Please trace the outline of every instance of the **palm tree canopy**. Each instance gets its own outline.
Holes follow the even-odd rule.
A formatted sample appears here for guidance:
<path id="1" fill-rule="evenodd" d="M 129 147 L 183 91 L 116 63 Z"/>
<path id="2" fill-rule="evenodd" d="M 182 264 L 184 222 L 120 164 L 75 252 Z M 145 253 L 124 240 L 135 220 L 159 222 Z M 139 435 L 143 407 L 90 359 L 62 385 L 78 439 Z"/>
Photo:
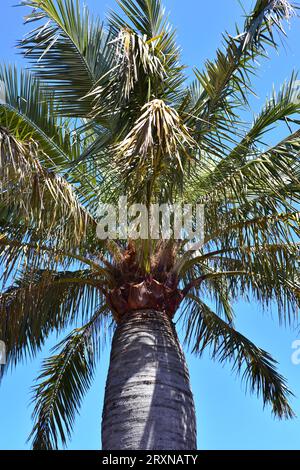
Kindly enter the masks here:
<path id="1" fill-rule="evenodd" d="M 117 0 L 121 14 L 112 11 L 104 24 L 76 0 L 23 0 L 21 4 L 30 7 L 26 21 L 32 23 L 34 29 L 17 45 L 32 66 L 30 71 L 22 71 L 10 66 L 2 66 L 0 73 L 6 92 L 5 102 L 0 101 L 0 224 L 0 255 L 4 273 L 0 307 L 0 338 L 5 340 L 10 366 L 36 354 L 53 331 L 60 333 L 81 323 L 57 347 L 52 356 L 45 361 L 35 392 L 35 425 L 31 435 L 34 448 L 52 449 L 68 441 L 83 397 L 91 383 L 99 353 L 99 337 L 117 321 L 124 305 L 124 288 L 130 286 L 131 292 L 126 308 L 134 306 L 134 289 L 156 290 L 172 315 L 181 304 L 181 317 L 188 345 L 199 355 L 208 347 L 212 357 L 222 362 L 230 360 L 251 391 L 262 395 L 264 404 L 270 404 L 277 417 L 288 418 L 294 416 L 289 401 L 290 392 L 272 357 L 236 330 L 232 302 L 238 299 L 255 300 L 265 307 L 276 302 L 280 321 L 291 323 L 297 320 L 299 301 L 299 260 L 300 138 L 299 119 L 300 101 L 295 94 L 295 72 L 278 92 L 273 91 L 260 113 L 249 124 L 243 121 L 253 89 L 252 80 L 259 62 L 266 59 L 269 48 L 276 48 L 286 22 L 296 15 L 296 7 L 286 0 L 257 0 L 253 9 L 233 34 L 225 34 L 215 59 L 194 70 L 192 82 L 186 77 L 174 31 L 169 24 L 161 0 Z M 99 240 L 96 236 L 98 202 L 113 203 L 125 193 L 131 203 L 200 203 L 205 205 L 205 244 L 196 252 L 186 251 L 184 242 L 145 240 Z M 286 123 L 286 138 L 270 146 L 270 132 L 277 123 Z"/>

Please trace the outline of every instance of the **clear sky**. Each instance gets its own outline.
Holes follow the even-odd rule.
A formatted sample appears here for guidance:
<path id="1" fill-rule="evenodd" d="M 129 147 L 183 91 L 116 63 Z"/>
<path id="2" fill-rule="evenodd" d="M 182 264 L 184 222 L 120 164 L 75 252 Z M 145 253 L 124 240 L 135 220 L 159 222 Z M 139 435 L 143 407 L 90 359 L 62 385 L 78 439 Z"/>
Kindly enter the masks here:
<path id="1" fill-rule="evenodd" d="M 269 408 L 263 409 L 261 399 L 245 393 L 245 388 L 232 372 L 229 366 L 223 367 L 211 361 L 207 354 L 201 359 L 193 357 L 186 351 L 190 370 L 192 386 L 195 398 L 198 428 L 198 449 L 300 449 L 300 365 L 294 365 L 291 358 L 293 352 L 292 343 L 299 338 L 299 331 L 279 326 L 275 309 L 272 313 L 263 313 L 256 304 L 246 304 L 241 301 L 234 306 L 238 315 L 237 328 L 261 347 L 269 351 L 279 360 L 280 370 L 288 379 L 289 384 L 295 395 L 293 402 L 294 408 L 299 418 L 285 422 L 274 419 Z M 171 12 L 171 20 L 178 31 L 178 40 L 183 50 L 183 61 L 191 67 L 196 66 L 201 67 L 205 59 L 214 57 L 214 53 L 221 40 L 221 33 L 226 30 L 233 31 L 234 21 L 242 18 L 243 12 L 237 0 L 216 0 L 209 2 L 202 0 L 165 0 L 167 10 Z M 27 449 L 31 447 L 25 442 L 31 428 L 31 419 L 30 388 L 38 372 L 42 359 L 55 342 L 55 338 L 51 338 L 47 347 L 32 363 L 20 366 L 5 378 L 0 387 L 0 449 Z M 94 383 L 82 406 L 81 413 L 76 422 L 76 427 L 73 438 L 69 446 L 70 449 L 100 449 L 100 424 L 104 389 L 109 357 L 109 345 L 103 352 Z M 293 69 L 300 70 L 300 19 L 293 22 L 288 38 L 280 52 L 271 54 L 272 60 L 263 63 L 255 80 L 258 97 L 253 100 L 253 112 L 258 110 L 271 90 L 274 83 L 276 89 L 291 73 Z M 13 7 L 19 0 L 1 0 L 0 33 L 0 61 L 22 63 L 14 48 L 15 41 L 23 36 L 25 29 L 22 25 L 22 17 L 26 9 Z M 114 0 L 85 0 L 91 9 L 102 16 L 107 9 L 115 5 Z M 246 7 L 251 5 L 251 0 L 243 0 Z"/>

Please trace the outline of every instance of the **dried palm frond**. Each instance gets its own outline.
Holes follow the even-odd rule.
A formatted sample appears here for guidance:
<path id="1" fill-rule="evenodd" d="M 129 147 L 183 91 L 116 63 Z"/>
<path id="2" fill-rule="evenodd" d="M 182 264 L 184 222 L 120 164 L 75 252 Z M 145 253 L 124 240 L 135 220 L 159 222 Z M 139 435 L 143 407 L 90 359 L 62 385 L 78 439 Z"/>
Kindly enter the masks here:
<path id="1" fill-rule="evenodd" d="M 296 15 L 295 9 L 294 8 L 288 0 L 274 0 L 273 5 L 274 3 L 273 9 L 276 10 L 280 10 L 280 8 L 283 12 L 283 16 L 287 19 L 290 19 L 291 17 Z"/>
<path id="2" fill-rule="evenodd" d="M 154 99 L 141 108 L 142 114 L 124 140 L 115 147 L 116 154 L 119 161 L 127 167 L 135 166 L 146 167 L 149 163 L 149 158 L 153 168 L 158 168 L 160 164 L 168 160 L 173 163 L 176 159 L 179 167 L 183 172 L 183 158 L 190 158 L 191 150 L 196 148 L 196 144 L 194 140 L 191 136 L 188 129 L 182 122 L 176 110 L 167 105 L 162 100 Z"/>
<path id="3" fill-rule="evenodd" d="M 113 62 L 113 66 L 107 74 L 103 75 L 86 96 L 85 99 L 93 98 L 93 109 L 91 113 L 92 117 L 98 116 L 104 108 L 113 106 L 115 113 L 128 102 L 136 84 L 144 83 L 145 98 L 150 99 L 151 95 L 156 95 L 157 91 L 157 85 L 163 83 L 168 78 L 164 67 L 165 57 L 156 45 L 160 39 L 159 37 L 148 39 L 146 35 L 141 36 L 135 33 L 129 28 L 123 28 L 118 31 L 116 38 L 108 42 L 112 50 Z"/>
<path id="4" fill-rule="evenodd" d="M 61 244 L 73 242 L 77 244 L 85 237 L 87 226 L 90 220 L 87 212 L 78 202 L 71 185 L 62 177 L 43 166 L 43 160 L 47 160 L 48 156 L 42 152 L 38 145 L 31 139 L 26 143 L 20 142 L 5 129 L 0 128 L 0 174 L 1 182 L 0 203 L 9 210 L 10 217 L 43 234 L 45 239 L 51 239 L 54 235 L 60 239 Z"/>
<path id="5" fill-rule="evenodd" d="M 123 90 L 124 98 L 128 99 L 131 91 L 140 77 L 139 71 L 142 70 L 147 77 L 157 77 L 163 80 L 165 76 L 165 71 L 162 61 L 155 54 L 155 44 L 160 38 L 154 38 L 148 41 L 146 36 L 140 36 L 128 29 L 121 29 L 116 39 L 111 42 L 115 44 L 115 58 L 118 67 L 117 72 L 119 80 L 124 77 L 124 85 Z"/>
<path id="6" fill-rule="evenodd" d="M 243 48 L 247 47 L 249 42 L 253 40 L 256 44 L 265 39 L 265 33 L 269 34 L 272 42 L 275 43 L 272 31 L 272 27 L 276 27 L 279 31 L 284 33 L 282 25 L 282 20 L 289 20 L 296 15 L 295 7 L 287 0 L 259 0 L 254 9 L 253 14 L 247 20 L 249 28 L 246 34 L 242 36 L 242 40 Z"/>

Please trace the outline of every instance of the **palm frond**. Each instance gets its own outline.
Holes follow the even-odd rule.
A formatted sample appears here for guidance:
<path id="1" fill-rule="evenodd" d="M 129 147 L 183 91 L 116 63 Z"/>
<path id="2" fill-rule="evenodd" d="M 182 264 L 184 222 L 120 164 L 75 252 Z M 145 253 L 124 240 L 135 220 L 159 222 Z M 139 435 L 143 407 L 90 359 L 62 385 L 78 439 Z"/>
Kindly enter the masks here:
<path id="1" fill-rule="evenodd" d="M 299 265 L 299 244 L 291 242 L 291 236 L 287 235 L 288 241 L 283 241 L 284 236 L 279 232 L 279 241 L 270 243 L 271 237 L 266 234 L 267 230 L 264 225 L 262 232 L 266 238 L 262 240 L 256 239 L 254 245 L 249 245 L 249 240 L 237 240 L 231 239 L 231 243 L 227 240 L 216 248 L 207 248 L 195 256 L 185 260 L 181 267 L 180 275 L 184 282 L 185 287 L 182 291 L 186 294 L 193 289 L 200 292 L 202 296 L 217 300 L 220 294 L 220 287 L 225 299 L 239 300 L 240 296 L 249 301 L 254 299 L 265 308 L 276 305 L 279 321 L 292 325 L 298 323 L 300 302 Z"/>
<path id="2" fill-rule="evenodd" d="M 299 201 L 299 150 L 300 146 L 299 131 L 296 131 L 284 140 L 254 158 L 242 163 L 234 162 L 231 169 L 224 162 L 224 174 L 215 185 L 210 186 L 208 176 L 207 182 L 210 189 L 207 193 L 205 187 L 199 200 L 205 204 L 206 230 L 206 241 L 218 238 L 218 234 L 230 243 L 228 236 L 239 241 L 239 243 L 249 245 L 263 242 L 258 237 L 258 232 L 266 243 L 268 237 L 273 243 L 287 242 L 294 239 L 293 234 L 297 234 L 299 227 L 297 218 L 293 219 L 295 208 Z M 199 194 L 196 183 L 193 190 L 193 181 L 189 193 Z M 278 220 L 281 224 L 282 234 L 278 230 Z M 218 179 L 217 173 L 211 172 L 212 177 Z M 262 232 L 263 224 L 265 228 L 265 233 Z"/>
<path id="3" fill-rule="evenodd" d="M 56 450 L 60 441 L 64 447 L 71 435 L 75 420 L 75 416 L 78 412 L 83 398 L 90 386 L 95 372 L 96 361 L 99 355 L 99 335 L 105 314 L 105 308 L 96 313 L 91 321 L 84 326 L 71 332 L 55 349 L 56 354 L 44 361 L 41 374 L 38 379 L 40 383 L 34 388 L 34 400 L 35 406 L 33 417 L 35 424 L 29 437 L 35 450 Z"/>
<path id="4" fill-rule="evenodd" d="M 86 210 L 80 204 L 71 185 L 61 176 L 47 169 L 48 155 L 43 153 L 38 144 L 31 139 L 26 142 L 20 142 L 5 129 L 0 128 L 0 172 L 2 186 L 0 196 L 1 207 L 7 209 L 8 223 L 18 220 L 21 227 L 23 225 L 24 235 L 32 229 L 40 233 L 40 240 L 50 240 L 54 238 L 57 240 L 57 247 L 78 246 L 85 237 L 88 225 L 94 226 L 95 222 Z"/>
<path id="5" fill-rule="evenodd" d="M 94 97 L 94 105 L 92 115 L 96 117 L 100 114 L 104 112 L 104 107 L 110 103 L 114 103 L 115 113 L 120 108 L 126 106 L 137 83 L 139 88 L 143 90 L 144 94 L 138 99 L 142 103 L 149 100 L 151 96 L 157 96 L 157 91 L 155 84 L 158 82 L 162 83 L 167 76 L 164 69 L 163 61 L 163 57 L 159 57 L 155 50 L 155 43 L 152 41 L 147 41 L 146 37 L 142 37 L 127 29 L 121 29 L 116 38 L 109 43 L 113 49 L 114 63 L 114 68 L 110 72 L 109 84 L 103 84 L 103 78 L 100 82 L 87 96 Z M 144 81 L 146 86 L 140 87 Z"/>
<path id="6" fill-rule="evenodd" d="M 252 125 L 240 142 L 230 151 L 228 155 L 223 157 L 219 163 L 210 171 L 208 176 L 201 181 L 201 186 L 206 187 L 209 192 L 225 177 L 249 162 L 255 161 L 255 158 L 259 158 L 262 153 L 262 148 L 267 146 L 263 144 L 262 139 L 269 130 L 273 130 L 274 125 L 278 126 L 281 122 L 288 123 L 297 122 L 297 115 L 300 109 L 300 105 L 296 95 L 295 84 L 297 81 L 297 76 L 294 72 L 290 79 L 284 83 L 278 93 L 274 90 L 271 97 L 267 101 L 260 113 L 255 117 Z M 284 143 L 294 142 L 298 135 L 294 133 L 285 139 Z M 280 144 L 277 145 L 279 152 L 280 150 Z M 276 145 L 273 150 L 276 151 Z"/>
<path id="7" fill-rule="evenodd" d="M 103 293 L 105 280 L 88 270 L 53 272 L 47 270 L 28 268 L 27 270 L 19 274 L 14 284 L 0 294 L 0 334 L 7 346 L 7 366 L 1 371 L 3 372 L 8 368 L 16 366 L 19 362 L 35 357 L 36 353 L 40 351 L 48 337 L 54 331 L 60 333 L 75 322 L 81 317 L 82 321 L 87 321 L 98 306 L 105 303 Z"/>
<path id="8" fill-rule="evenodd" d="M 84 205 L 92 207 L 90 195 L 94 195 L 96 182 L 94 176 L 84 164 L 74 166 L 74 161 L 78 160 L 88 144 L 86 132 L 75 126 L 75 122 L 68 119 L 63 119 L 56 116 L 56 105 L 53 95 L 47 95 L 43 92 L 40 81 L 28 71 L 23 71 L 11 66 L 0 66 L 0 76 L 5 92 L 5 100 L 0 103 L 0 127 L 5 129 L 20 142 L 28 143 L 31 139 L 37 143 L 40 151 L 49 158 L 43 160 L 43 164 L 47 169 L 64 176 L 67 181 L 72 184 L 78 196 Z"/>
<path id="9" fill-rule="evenodd" d="M 79 0 L 46 0 L 42 2 L 38 0 L 25 0 L 20 4 L 33 8 L 33 12 L 26 18 L 28 22 L 44 21 L 30 33 L 18 44 L 25 55 L 31 60 L 35 74 L 43 81 L 46 91 L 55 92 L 55 101 L 62 115 L 75 117 L 86 117 L 91 109 L 92 105 L 91 99 L 85 98 L 101 76 L 106 74 L 111 67 L 111 61 L 110 52 L 107 46 L 108 38 L 99 19 L 92 18 L 87 7 L 81 8 Z"/>
<path id="10" fill-rule="evenodd" d="M 150 195 L 148 192 L 148 197 L 152 197 L 153 188 L 155 181 L 166 168 L 172 168 L 174 176 L 179 173 L 183 174 L 184 168 L 191 158 L 190 153 L 191 148 L 195 147 L 195 143 L 189 133 L 188 129 L 181 121 L 176 111 L 167 105 L 161 100 L 154 99 L 141 109 L 142 114 L 135 124 L 131 131 L 114 149 L 116 157 L 116 168 L 123 173 L 126 181 L 130 181 L 135 176 L 143 187 L 150 185 Z M 174 165 L 177 171 L 174 174 Z"/>
<path id="11" fill-rule="evenodd" d="M 39 146 L 51 157 L 51 164 L 64 168 L 67 162 L 77 158 L 80 154 L 80 147 L 79 142 L 72 130 L 60 119 L 55 116 L 55 106 L 53 101 L 53 97 L 46 97 L 41 88 L 40 82 L 28 71 L 19 71 L 16 67 L 8 66 L 0 66 L 0 78 L 3 83 L 5 91 L 5 102 L 0 102 L 0 122 L 2 127 L 10 129 L 20 141 L 32 138 L 39 142 Z"/>
<path id="12" fill-rule="evenodd" d="M 125 18 L 112 11 L 109 20 L 109 26 L 112 37 L 108 44 L 111 50 L 113 65 L 108 73 L 100 78 L 96 85 L 86 97 L 95 101 L 91 116 L 97 119 L 106 115 L 112 138 L 110 144 L 115 143 L 125 138 L 139 118 L 141 109 L 155 99 L 165 101 L 169 104 L 176 104 L 184 79 L 182 71 L 183 67 L 180 63 L 180 55 L 175 39 L 175 34 L 170 28 L 164 16 L 164 10 L 160 1 L 154 0 L 137 2 L 131 1 L 120 1 L 119 4 L 125 14 Z"/>
<path id="13" fill-rule="evenodd" d="M 236 113 L 238 107 L 243 107 L 247 104 L 248 96 L 252 91 L 251 78 L 255 72 L 257 65 L 257 59 L 265 55 L 267 45 L 277 47 L 275 36 L 275 32 L 284 33 L 283 22 L 289 19 L 296 13 L 290 1 L 284 0 L 257 0 L 252 12 L 246 18 L 242 31 L 237 28 L 235 36 L 228 34 L 224 35 L 224 49 L 218 49 L 216 61 L 207 61 L 203 72 L 197 69 L 195 71 L 196 79 L 199 83 L 200 89 L 198 98 L 193 100 L 197 86 L 193 85 L 187 92 L 181 105 L 181 112 L 186 114 L 186 122 L 191 127 L 193 123 L 198 136 L 198 142 L 204 142 L 208 146 L 222 136 L 223 144 L 231 140 L 232 126 L 236 129 L 242 125 Z"/>
<path id="14" fill-rule="evenodd" d="M 168 18 L 163 7 L 161 0 L 117 0 L 118 3 L 125 15 L 122 16 L 112 10 L 108 21 L 116 37 L 122 30 L 130 30 L 134 32 L 137 37 L 145 38 L 146 41 L 153 53 L 153 60 L 158 61 L 163 65 L 164 74 L 154 84 L 153 88 L 154 98 L 162 98 L 161 93 L 171 101 L 176 100 L 176 95 L 181 89 L 184 79 L 182 71 L 183 67 L 180 63 L 180 52 L 176 42 L 176 38 L 175 31 L 172 30 L 168 22 Z M 143 57 L 148 57 L 148 54 Z"/>
<path id="15" fill-rule="evenodd" d="M 165 9 L 162 4 L 162 0 L 117 0 L 118 5 L 120 6 L 126 16 L 125 19 L 119 15 L 114 11 L 111 11 L 110 16 L 111 25 L 115 27 L 117 30 L 130 25 L 126 21 L 132 22 L 131 24 L 142 36 L 146 35 L 148 39 L 155 38 L 160 35 L 166 24 Z"/>
<path id="16" fill-rule="evenodd" d="M 191 311 L 187 318 L 186 331 L 186 341 L 192 345 L 192 352 L 200 356 L 207 347 L 210 351 L 211 357 L 223 363 L 229 361 L 233 361 L 233 370 L 242 377 L 250 391 L 262 396 L 264 405 L 271 404 L 274 415 L 280 418 L 292 418 L 294 414 L 289 404 L 289 399 L 292 394 L 287 387 L 285 380 L 276 370 L 276 362 L 270 354 L 254 345 L 252 342 L 235 330 L 233 326 L 227 323 L 217 315 L 205 304 L 196 297 L 191 295 L 190 302 Z"/>

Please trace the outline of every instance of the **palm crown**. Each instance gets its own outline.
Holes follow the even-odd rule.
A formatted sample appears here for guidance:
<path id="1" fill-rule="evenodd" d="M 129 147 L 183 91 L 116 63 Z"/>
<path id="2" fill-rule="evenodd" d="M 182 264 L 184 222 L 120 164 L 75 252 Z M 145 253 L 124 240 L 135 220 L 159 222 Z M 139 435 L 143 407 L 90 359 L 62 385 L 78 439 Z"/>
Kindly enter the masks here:
<path id="1" fill-rule="evenodd" d="M 55 448 L 69 437 L 83 396 L 91 383 L 99 353 L 99 337 L 119 321 L 122 311 L 143 306 L 143 302 L 158 304 L 173 316 L 181 304 L 180 317 L 187 341 L 197 355 L 210 348 L 211 356 L 221 361 L 231 360 L 253 392 L 260 393 L 278 417 L 293 417 L 288 400 L 290 392 L 272 357 L 235 330 L 231 302 L 238 298 L 255 299 L 264 306 L 276 301 L 280 319 L 291 323 L 297 315 L 299 302 L 298 262 L 300 132 L 296 130 L 300 101 L 295 98 L 294 73 L 278 93 L 274 92 L 250 125 L 242 120 L 252 88 L 251 80 L 259 60 L 265 58 L 268 47 L 276 47 L 277 35 L 283 33 L 283 22 L 296 14 L 288 0 L 258 0 L 241 29 L 237 27 L 234 36 L 226 34 L 214 61 L 206 61 L 203 72 L 195 68 L 193 81 L 188 84 L 180 58 L 180 53 L 160 0 L 118 0 L 123 15 L 111 12 L 105 27 L 75 0 L 24 0 L 22 4 L 33 8 L 26 21 L 34 23 L 34 29 L 18 45 L 32 65 L 30 73 L 7 66 L 1 67 L 0 78 L 5 84 L 6 100 L 0 103 L 1 215 L 0 248 L 4 287 L 1 296 L 0 337 L 6 341 L 10 365 L 39 352 L 51 331 L 61 332 L 79 323 L 83 325 L 75 329 L 58 345 L 54 355 L 45 361 L 35 391 L 34 429 L 31 436 L 35 448 Z M 96 239 L 98 202 L 114 202 L 125 193 L 129 201 L 142 203 L 197 202 L 205 205 L 205 241 L 198 253 L 186 251 L 184 241 L 132 240 L 128 242 Z M 287 136 L 276 145 L 268 146 L 268 132 L 276 122 L 287 122 Z M 204 302 L 209 298 L 215 302 L 216 311 Z"/>

